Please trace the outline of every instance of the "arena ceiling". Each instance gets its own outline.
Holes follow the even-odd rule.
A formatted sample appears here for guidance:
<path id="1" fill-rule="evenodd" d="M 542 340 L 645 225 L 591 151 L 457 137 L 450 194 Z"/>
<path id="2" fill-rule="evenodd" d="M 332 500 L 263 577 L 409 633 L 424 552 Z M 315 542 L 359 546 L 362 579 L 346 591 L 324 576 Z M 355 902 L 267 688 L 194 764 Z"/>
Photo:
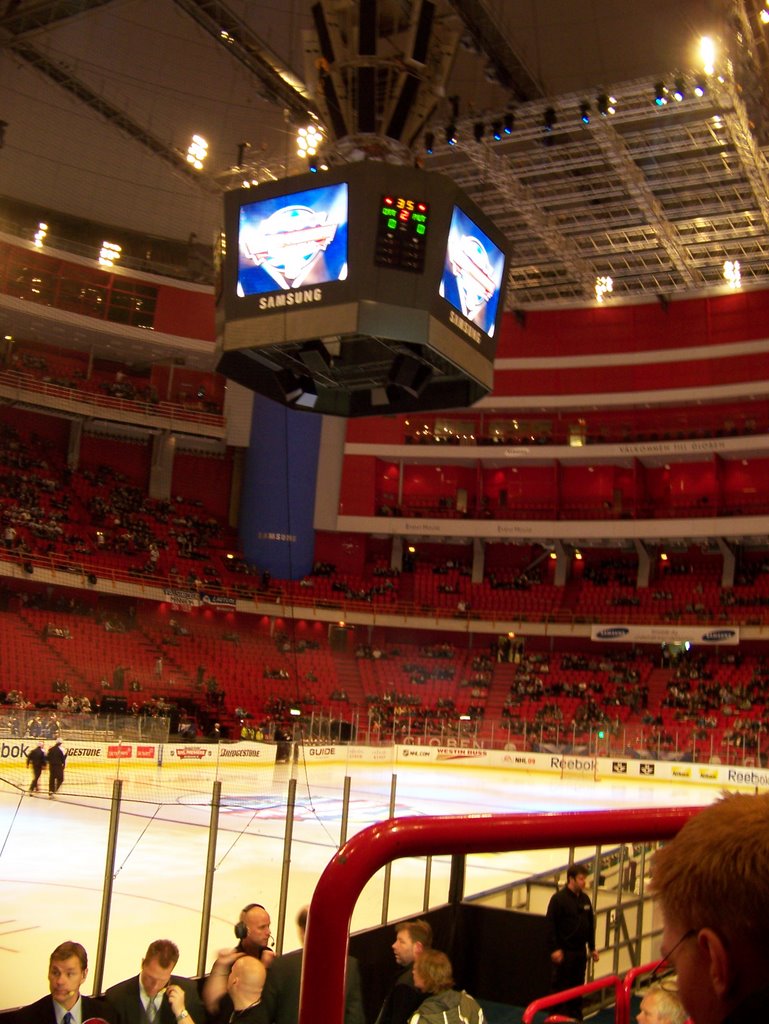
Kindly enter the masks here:
<path id="1" fill-rule="evenodd" d="M 0 0 L 0 121 L 5 122 L 0 160 L 0 195 L 95 221 L 130 228 L 158 237 L 212 239 L 220 226 L 222 190 L 306 170 L 295 153 L 296 128 L 314 114 L 332 139 L 331 159 L 357 159 L 361 152 L 332 138 L 350 125 L 369 82 L 374 133 L 380 135 L 404 82 L 416 88 L 401 137 L 412 158 L 457 180 L 508 235 L 512 257 L 508 303 L 513 308 L 593 302 L 596 277 L 612 278 L 612 301 L 658 299 L 723 290 L 725 261 L 739 261 L 743 286 L 769 285 L 769 176 L 765 145 L 766 30 L 760 18 L 762 0 L 362 0 L 324 0 L 319 6 L 336 48 L 332 62 L 324 59 L 310 0 Z M 427 3 L 433 49 L 419 61 L 410 53 Z M 697 41 L 705 33 L 717 43 L 715 72 L 703 77 Z M 198 173 L 185 160 L 193 133 L 208 140 L 208 159 Z M 375 23 L 375 52 L 366 54 L 358 30 L 363 17 Z M 335 126 L 329 114 L 329 82 L 349 116 Z M 496 141 L 491 131 L 511 115 L 513 130 Z M 457 145 L 446 144 L 446 129 L 455 122 Z M 664 105 L 654 103 L 657 82 L 665 85 Z M 425 153 L 426 133 L 434 136 L 433 154 Z M 677 80 L 683 86 L 683 100 L 672 97 Z"/>

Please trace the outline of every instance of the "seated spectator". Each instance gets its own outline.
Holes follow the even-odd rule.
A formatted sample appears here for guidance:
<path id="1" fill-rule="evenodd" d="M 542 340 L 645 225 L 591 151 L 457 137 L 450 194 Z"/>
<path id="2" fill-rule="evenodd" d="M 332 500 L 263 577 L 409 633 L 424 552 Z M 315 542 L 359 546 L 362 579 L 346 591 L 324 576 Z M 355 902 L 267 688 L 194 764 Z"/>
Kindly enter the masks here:
<path id="1" fill-rule="evenodd" d="M 637 1024 L 684 1024 L 687 1019 L 687 1014 L 677 995 L 677 990 L 669 985 L 667 978 L 664 984 L 654 984 L 645 992 L 640 1005 L 639 1012 L 636 1018 Z"/>
<path id="2" fill-rule="evenodd" d="M 675 838 L 656 852 L 652 861 L 652 891 L 657 895 L 663 914 L 662 955 L 676 971 L 681 1001 L 696 1024 L 716 1024 L 763 1019 L 769 997 L 769 943 L 766 925 L 769 913 L 769 792 L 759 795 L 729 794 L 700 811 L 686 823 Z"/>
<path id="3" fill-rule="evenodd" d="M 413 973 L 415 987 L 427 995 L 410 1019 L 410 1024 L 484 1024 L 484 1015 L 482 1009 L 475 1000 L 464 991 L 458 991 L 453 988 L 454 982 L 451 963 L 446 953 L 426 948 L 414 962 Z"/>

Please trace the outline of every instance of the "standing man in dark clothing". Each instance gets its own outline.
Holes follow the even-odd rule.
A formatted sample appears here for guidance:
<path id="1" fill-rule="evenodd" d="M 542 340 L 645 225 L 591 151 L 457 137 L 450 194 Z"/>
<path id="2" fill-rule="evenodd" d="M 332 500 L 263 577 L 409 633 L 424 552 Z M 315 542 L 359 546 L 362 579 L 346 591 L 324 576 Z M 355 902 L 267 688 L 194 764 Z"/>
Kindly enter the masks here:
<path id="1" fill-rule="evenodd" d="M 432 928 L 427 921 L 419 919 L 396 924 L 396 937 L 392 947 L 396 962 L 400 967 L 405 968 L 397 977 L 381 1008 L 376 1020 L 376 1024 L 407 1024 L 413 1014 L 424 999 L 424 993 L 415 987 L 413 971 L 414 964 L 424 950 L 432 947 Z"/>
<path id="2" fill-rule="evenodd" d="M 303 959 L 303 949 L 298 949 L 275 958 L 269 969 L 263 995 L 263 1005 L 270 1024 L 296 1024 L 299 1014 L 300 989 Z M 345 1024 L 364 1024 L 365 1018 L 362 999 L 359 964 L 354 957 L 348 956 L 346 973 Z M 296 921 L 300 939 L 303 945 L 307 925 L 308 907 L 299 910 Z"/>
<path id="3" fill-rule="evenodd" d="M 595 922 L 592 904 L 585 891 L 588 873 L 587 867 L 582 864 L 571 864 L 567 870 L 567 885 L 551 897 L 546 915 L 547 927 L 547 943 L 553 970 L 553 991 L 558 992 L 584 984 L 588 952 L 595 963 L 600 958 L 595 948 Z M 561 1004 L 562 1012 L 578 1020 L 582 1020 L 582 999 L 578 998 Z"/>
<path id="4" fill-rule="evenodd" d="M 39 742 L 28 754 L 26 760 L 28 766 L 31 766 L 33 773 L 33 778 L 29 788 L 29 792 L 37 792 L 39 780 L 43 770 L 47 763 L 47 757 L 44 748 L 43 742 Z"/>
<path id="5" fill-rule="evenodd" d="M 58 791 L 64 779 L 64 771 L 67 755 L 62 746 L 62 740 L 57 740 L 49 750 L 47 754 L 49 773 L 49 797 L 53 797 Z"/>

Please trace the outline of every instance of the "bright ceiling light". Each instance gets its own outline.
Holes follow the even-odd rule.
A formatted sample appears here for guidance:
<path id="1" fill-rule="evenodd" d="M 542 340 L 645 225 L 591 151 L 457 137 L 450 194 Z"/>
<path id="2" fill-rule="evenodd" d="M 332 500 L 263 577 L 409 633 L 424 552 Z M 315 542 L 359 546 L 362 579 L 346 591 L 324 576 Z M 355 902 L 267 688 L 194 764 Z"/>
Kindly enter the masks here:
<path id="1" fill-rule="evenodd" d="M 98 263 L 103 266 L 108 267 L 112 267 L 120 258 L 122 254 L 122 247 L 118 244 L 104 241 L 99 254 Z"/>
<path id="2" fill-rule="evenodd" d="M 195 134 L 188 148 L 186 159 L 196 170 L 202 170 L 204 162 L 208 154 L 208 143 L 202 136 Z"/>
<path id="3" fill-rule="evenodd" d="M 728 260 L 724 262 L 723 269 L 724 278 L 728 285 L 733 289 L 737 289 L 741 287 L 741 274 L 739 261 L 732 261 Z"/>
<path id="4" fill-rule="evenodd" d="M 596 301 L 602 303 L 606 295 L 613 293 L 613 279 L 609 276 L 600 276 L 596 278 L 595 287 L 595 293 Z"/>
<path id="5" fill-rule="evenodd" d="M 40 222 L 37 230 L 34 236 L 34 245 L 39 248 L 42 248 L 48 229 L 48 225 L 44 222 Z"/>
<path id="6" fill-rule="evenodd" d="M 300 157 L 311 157 L 317 154 L 319 147 L 323 144 L 324 137 L 322 132 L 317 125 L 311 122 L 308 126 L 299 128 L 297 134 L 297 152 Z"/>
<path id="7" fill-rule="evenodd" d="M 716 51 L 715 43 L 709 36 L 703 36 L 700 40 L 699 48 L 702 67 L 706 74 L 710 75 L 714 74 Z"/>

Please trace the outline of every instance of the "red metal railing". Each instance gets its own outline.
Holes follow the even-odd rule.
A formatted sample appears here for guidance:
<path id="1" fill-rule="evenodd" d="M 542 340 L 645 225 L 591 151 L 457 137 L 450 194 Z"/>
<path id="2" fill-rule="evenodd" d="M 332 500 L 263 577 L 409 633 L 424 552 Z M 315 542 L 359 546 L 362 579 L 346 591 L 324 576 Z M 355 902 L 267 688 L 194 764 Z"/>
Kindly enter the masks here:
<path id="1" fill-rule="evenodd" d="M 526 850 L 665 839 L 672 837 L 701 808 L 668 808 L 550 814 L 472 815 L 390 819 L 372 826 L 353 836 L 333 857 L 318 882 L 310 906 L 305 944 L 299 1024 L 342 1024 L 344 1016 L 344 987 L 349 928 L 355 904 L 367 881 L 385 864 L 403 857 Z"/>
<path id="2" fill-rule="evenodd" d="M 624 1002 L 625 996 L 622 979 L 615 975 L 609 975 L 577 987 L 550 994 L 534 1001 L 527 1006 L 522 1016 L 522 1024 L 531 1024 L 537 1013 L 552 1006 L 558 1006 L 575 998 L 610 988 L 614 988 L 614 999 L 617 1010 L 615 1014 L 615 1024 L 626 1024 L 626 1018 Z"/>

